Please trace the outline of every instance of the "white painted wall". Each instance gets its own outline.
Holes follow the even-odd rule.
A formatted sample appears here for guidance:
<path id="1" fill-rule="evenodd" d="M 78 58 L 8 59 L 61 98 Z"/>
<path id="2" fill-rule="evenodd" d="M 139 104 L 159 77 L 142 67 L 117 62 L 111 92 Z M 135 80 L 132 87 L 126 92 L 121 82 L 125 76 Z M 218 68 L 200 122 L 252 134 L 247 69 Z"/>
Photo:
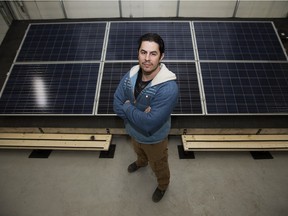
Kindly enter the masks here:
<path id="1" fill-rule="evenodd" d="M 64 1 L 64 4 L 68 19 L 69 18 L 116 18 L 120 17 L 119 2 L 118 0 L 101 0 L 85 1 L 78 0 L 80 1 Z"/>
<path id="2" fill-rule="evenodd" d="M 232 17 L 235 9 L 236 1 L 237 0 L 221 0 L 223 1 L 215 0 L 182 0 L 181 2 L 180 0 L 179 12 L 179 16 L 182 17 L 210 17 L 208 18 L 215 17 L 221 17 L 219 18 L 228 17 Z"/>
<path id="3" fill-rule="evenodd" d="M 245 0 L 241 0 L 239 6 L 238 10 L 237 17 L 246 18 L 284 18 L 288 16 L 288 0 L 278 1 L 280 0 L 269 0 L 271 1 L 264 0 L 266 1 L 256 0 L 251 1 Z"/>
<path id="4" fill-rule="evenodd" d="M 0 44 L 1 44 L 8 30 L 8 28 L 9 28 L 1 14 L 0 15 Z"/>
<path id="5" fill-rule="evenodd" d="M 15 11 L 20 11 L 18 19 L 60 19 L 65 18 L 65 12 L 68 19 L 79 18 L 125 18 L 134 17 L 138 18 L 155 17 L 207 17 L 229 17 L 233 17 L 234 11 L 238 0 L 77 0 L 23 0 L 21 1 L 25 5 L 26 13 L 28 14 L 20 14 L 22 13 L 19 9 Z M 251 1 L 245 0 L 240 0 L 236 16 L 242 18 L 285 18 L 288 14 L 288 0 L 255 0 Z M 65 10 L 64 12 L 63 10 L 61 2 L 63 2 Z M 14 7 L 18 5 L 14 3 Z"/>
<path id="6" fill-rule="evenodd" d="M 177 15 L 177 0 L 127 0 L 123 0 L 122 2 L 121 0 L 122 10 L 122 16 L 126 18 L 127 17 L 134 17 L 138 18 L 147 17 L 176 17 Z"/>
<path id="7" fill-rule="evenodd" d="M 30 19 L 60 19 L 65 18 L 63 10 L 62 10 L 60 1 L 51 0 L 41 1 L 43 0 L 40 0 L 36 1 L 25 1 L 24 4 Z"/>

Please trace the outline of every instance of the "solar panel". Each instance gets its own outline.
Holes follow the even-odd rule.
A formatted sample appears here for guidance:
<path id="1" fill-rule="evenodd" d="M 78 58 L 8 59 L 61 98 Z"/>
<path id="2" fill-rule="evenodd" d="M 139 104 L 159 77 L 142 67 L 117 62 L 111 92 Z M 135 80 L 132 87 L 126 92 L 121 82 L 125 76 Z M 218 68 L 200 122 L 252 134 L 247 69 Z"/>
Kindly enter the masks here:
<path id="1" fill-rule="evenodd" d="M 126 73 L 130 70 L 132 66 L 138 64 L 134 62 L 135 63 L 129 62 L 131 63 L 105 63 L 103 71 L 103 74 L 101 84 L 100 95 L 98 105 L 98 109 L 97 113 L 100 114 L 114 114 L 113 107 L 113 97 L 117 87 L 121 79 L 124 75 Z"/>
<path id="2" fill-rule="evenodd" d="M 196 69 L 195 63 L 193 62 L 178 63 L 168 62 L 166 63 L 165 63 L 168 68 L 175 73 L 177 77 L 177 81 L 180 95 L 179 96 L 178 103 L 173 112 L 173 114 L 187 114 L 191 115 L 196 114 L 203 114 L 201 100 L 199 87 Z"/>
<path id="3" fill-rule="evenodd" d="M 137 60 L 137 42 L 140 36 L 144 34 L 149 32 L 158 33 L 162 37 L 165 42 L 165 60 L 194 60 L 194 55 L 193 51 L 191 31 L 189 22 L 112 22 L 110 28 L 108 44 L 106 58 L 106 60 Z"/>
<path id="4" fill-rule="evenodd" d="M 271 22 L 202 22 L 193 22 L 194 24 L 197 46 L 200 60 L 256 60 L 254 61 L 263 60 L 275 61 L 282 60 L 288 60 L 284 53 L 279 39 Z"/>
<path id="5" fill-rule="evenodd" d="M 122 22 L 110 22 L 31 24 L 24 39 L 1 94 L 0 103 L 0 114 L 19 115 L 49 114 L 54 115 L 114 115 L 113 106 L 113 95 L 120 80 L 123 76 L 137 61 L 138 38 L 145 33 L 150 32 L 158 33 L 165 41 L 165 55 L 164 62 L 169 69 L 176 73 L 180 92 L 179 102 L 174 110 L 173 115 L 229 114 L 276 114 L 288 113 L 287 66 L 287 57 L 272 22 L 259 22 L 193 21 L 136 21 Z M 97 83 L 98 73 L 102 76 Z M 198 81 L 198 76 L 203 79 Z"/>
<path id="6" fill-rule="evenodd" d="M 177 105 L 174 110 L 173 114 L 202 114 L 202 109 L 199 89 L 197 76 L 196 72 L 195 63 L 179 63 L 165 62 L 166 66 L 177 75 L 177 80 L 179 87 L 180 94 L 179 101 Z M 100 95 L 99 99 L 98 114 L 114 114 L 113 107 L 113 95 L 120 81 L 124 74 L 128 72 L 133 65 L 138 63 L 105 63 L 101 85 Z"/>
<path id="7" fill-rule="evenodd" d="M 58 114 L 89 115 L 93 114 L 95 94 L 99 67 L 99 63 L 93 63 L 89 64 L 21 64 L 14 65 L 4 90 L 0 99 L 0 114 Z"/>
<path id="8" fill-rule="evenodd" d="M 288 113 L 288 63 L 227 63 L 223 62 L 213 63 L 206 63 L 201 63 L 201 69 L 204 87 L 207 110 L 208 114 L 263 114 Z"/>
<path id="9" fill-rule="evenodd" d="M 51 61 L 72 61 L 95 60 L 100 60 L 102 51 L 106 27 L 106 23 L 61 23 L 59 24 L 35 24 L 31 25 L 23 43 L 21 49 L 17 58 L 17 62 L 28 62 Z"/>

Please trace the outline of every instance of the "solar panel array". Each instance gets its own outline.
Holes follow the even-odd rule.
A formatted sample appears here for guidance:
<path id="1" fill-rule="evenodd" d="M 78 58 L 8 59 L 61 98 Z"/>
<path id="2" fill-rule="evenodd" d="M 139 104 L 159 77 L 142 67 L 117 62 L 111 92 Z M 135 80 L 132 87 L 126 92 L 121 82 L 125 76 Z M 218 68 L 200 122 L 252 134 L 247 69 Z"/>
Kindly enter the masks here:
<path id="1" fill-rule="evenodd" d="M 0 105 L 0 114 L 17 115 L 33 115 L 37 114 L 46 115 L 93 115 L 95 108 L 95 98 L 97 87 L 97 83 L 104 42 L 107 22 L 91 22 L 89 23 L 63 23 L 31 24 L 22 42 L 21 47 L 8 75 L 6 82 L 1 92 Z"/>
<path id="2" fill-rule="evenodd" d="M 201 68 L 203 79 L 207 108 L 208 113 L 241 114 L 274 113 L 288 113 L 288 63 L 242 63 L 236 62 L 232 63 L 220 62 L 206 62 L 201 64 Z"/>
<path id="3" fill-rule="evenodd" d="M 288 66 L 287 57 L 271 22 L 194 22 L 195 35 L 196 39 L 202 78 L 205 98 L 205 107 L 207 114 L 273 114 L 288 113 Z"/>
<path id="4" fill-rule="evenodd" d="M 181 94 L 180 94 L 178 103 L 174 110 L 173 114 L 183 114 L 185 113 L 202 114 L 202 107 L 198 82 L 195 64 L 189 62 L 185 63 L 179 62 L 167 62 L 166 65 L 169 69 L 177 74 L 177 80 Z M 123 75 L 129 71 L 129 69 L 136 63 L 119 62 L 121 63 L 106 63 L 103 72 L 100 94 L 98 110 L 98 114 L 108 114 L 113 113 L 113 96 L 119 82 Z"/>
<path id="5" fill-rule="evenodd" d="M 106 23 L 63 23 L 57 24 L 30 25 L 29 31 L 28 31 L 16 61 L 20 62 L 55 61 L 79 61 L 96 60 L 100 61 L 101 57 L 106 27 Z"/>
<path id="6" fill-rule="evenodd" d="M 287 60 L 287 59 L 280 45 L 279 40 L 271 22 L 194 22 L 194 25 L 199 55 L 199 60 L 249 60 L 256 61 L 260 60 L 264 61 L 283 60 Z"/>
<path id="7" fill-rule="evenodd" d="M 99 63 L 92 63 L 90 64 L 20 64 L 14 65 L 13 69 L 1 98 L 0 109 L 0 113 L 27 114 L 78 114 L 93 115 L 94 103 L 97 81 L 99 67 Z"/>
<path id="8" fill-rule="evenodd" d="M 137 58 L 138 40 L 140 36 L 148 32 L 154 32 L 158 33 L 162 37 L 165 42 L 165 60 L 194 60 L 194 53 L 192 43 L 191 31 L 189 22 L 112 22 L 110 28 L 108 44 L 106 58 L 106 60 L 136 60 Z"/>
<path id="9" fill-rule="evenodd" d="M 99 99 L 98 114 L 113 114 L 113 95 L 120 80 L 124 74 L 128 72 L 131 67 L 137 63 L 137 58 L 138 40 L 140 36 L 148 32 L 155 32 L 159 34 L 165 42 L 165 63 L 168 68 L 175 73 L 176 73 L 181 94 L 180 93 L 179 103 L 175 109 L 173 114 L 203 114 L 197 76 L 196 66 L 194 60 L 194 51 L 192 43 L 192 37 L 191 33 L 190 22 L 111 22 L 106 57 L 106 62 L 104 66 L 103 75 Z M 120 63 L 117 61 L 125 61 Z"/>
<path id="10" fill-rule="evenodd" d="M 114 115 L 113 108 L 113 95 L 121 78 L 132 66 L 137 64 L 137 40 L 143 34 L 149 32 L 155 32 L 162 36 L 165 42 L 165 55 L 164 62 L 169 69 L 176 73 L 180 92 L 179 102 L 172 115 L 204 115 L 249 114 L 288 114 L 288 65 L 287 58 L 272 22 L 262 22 L 166 21 L 132 21 L 130 22 L 98 22 L 34 24 L 30 25 L 1 92 L 0 105 L 0 115 Z"/>

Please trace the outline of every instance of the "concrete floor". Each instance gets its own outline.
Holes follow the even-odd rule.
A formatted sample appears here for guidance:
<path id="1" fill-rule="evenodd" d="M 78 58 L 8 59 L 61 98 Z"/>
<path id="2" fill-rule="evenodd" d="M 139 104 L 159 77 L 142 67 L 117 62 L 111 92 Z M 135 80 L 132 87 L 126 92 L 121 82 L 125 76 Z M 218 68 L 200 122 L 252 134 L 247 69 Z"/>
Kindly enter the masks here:
<path id="1" fill-rule="evenodd" d="M 181 143 L 180 137 L 171 137 L 169 144 L 169 158 L 171 173 L 171 184 L 164 197 L 159 203 L 153 203 L 151 198 L 156 185 L 155 177 L 149 167 L 144 168 L 133 174 L 127 173 L 127 166 L 135 159 L 133 150 L 128 138 L 124 136 L 114 136 L 113 141 L 116 146 L 115 154 L 113 159 L 98 158 L 100 152 L 64 151 L 53 151 L 48 159 L 35 159 L 28 158 L 31 152 L 27 150 L 0 150 L 0 216 L 115 216 L 135 216 L 139 215 L 160 216 L 192 216 L 288 216 L 288 152 L 270 152 L 275 159 L 261 160 L 254 160 L 248 152 L 195 152 L 195 159 L 179 159 L 177 146 Z"/>

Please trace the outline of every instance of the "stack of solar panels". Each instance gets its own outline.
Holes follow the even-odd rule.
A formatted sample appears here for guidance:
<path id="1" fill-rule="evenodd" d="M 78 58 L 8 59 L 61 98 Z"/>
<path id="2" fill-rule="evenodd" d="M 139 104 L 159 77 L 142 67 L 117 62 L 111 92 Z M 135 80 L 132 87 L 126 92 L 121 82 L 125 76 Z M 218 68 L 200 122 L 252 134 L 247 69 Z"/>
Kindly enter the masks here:
<path id="1" fill-rule="evenodd" d="M 163 37 L 166 47 L 164 62 L 170 70 L 176 73 L 180 90 L 179 102 L 172 115 L 210 115 L 243 114 L 288 114 L 288 64 L 286 55 L 272 22 L 206 22 L 198 21 L 194 22 L 186 21 L 141 21 L 121 22 L 111 22 L 66 23 L 31 24 L 28 29 L 1 92 L 0 105 L 0 115 L 113 115 L 113 94 L 121 78 L 133 65 L 137 64 L 137 40 L 143 34 L 149 32 L 156 32 Z"/>
<path id="2" fill-rule="evenodd" d="M 140 36 L 148 32 L 155 32 L 162 36 L 165 43 L 165 55 L 164 62 L 169 69 L 177 74 L 179 87 L 181 92 L 178 106 L 174 109 L 174 114 L 202 114 L 202 108 L 196 68 L 192 37 L 191 33 L 190 22 L 111 22 L 107 50 L 100 94 L 99 106 L 97 113 L 100 114 L 109 114 L 113 113 L 112 105 L 113 101 L 113 94 L 121 78 L 133 65 L 137 64 L 137 54 L 138 44 L 137 42 Z"/>
<path id="3" fill-rule="evenodd" d="M 0 105 L 0 114 L 24 114 L 28 115 L 41 114 L 86 115 L 92 115 L 94 108 L 94 102 L 103 44 L 105 35 L 106 23 L 75 23 L 63 24 L 34 24 L 30 26 L 23 41 L 19 52 L 9 74 L 1 94 Z"/>

